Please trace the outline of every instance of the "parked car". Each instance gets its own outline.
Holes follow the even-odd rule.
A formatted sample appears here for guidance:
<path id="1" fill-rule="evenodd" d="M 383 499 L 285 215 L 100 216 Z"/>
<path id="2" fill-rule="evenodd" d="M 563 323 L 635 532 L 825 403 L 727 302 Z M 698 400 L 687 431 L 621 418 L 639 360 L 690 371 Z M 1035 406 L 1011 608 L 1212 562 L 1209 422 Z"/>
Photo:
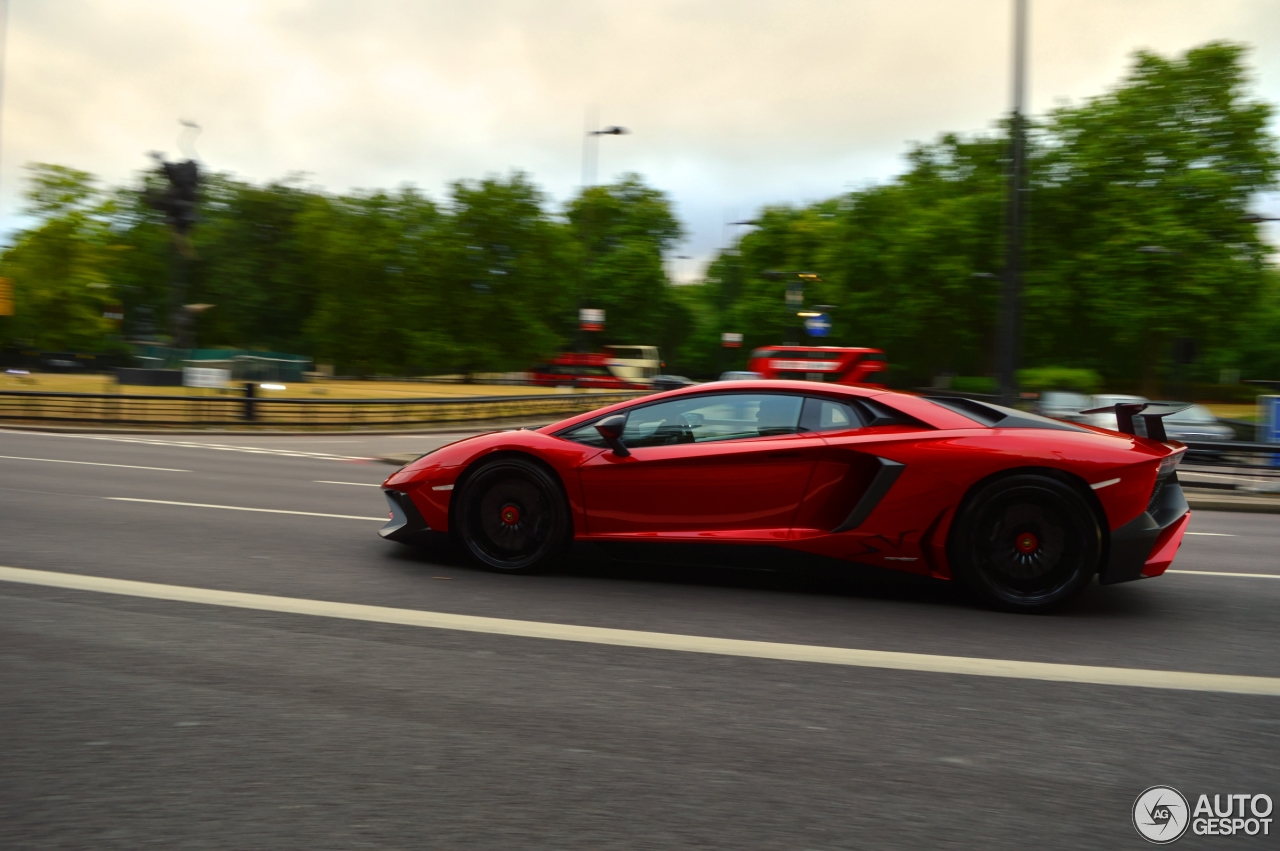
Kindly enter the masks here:
<path id="1" fill-rule="evenodd" d="M 762 376 L 760 373 L 752 371 L 726 371 L 721 374 L 718 381 L 760 380 Z"/>
<path id="2" fill-rule="evenodd" d="M 664 391 L 682 388 L 683 387 L 693 386 L 697 383 L 685 376 L 669 375 L 657 375 L 652 378 L 652 386 L 655 391 Z"/>
<path id="3" fill-rule="evenodd" d="M 1091 396 L 1074 392 L 1060 391 L 1048 391 L 1042 393 L 1036 403 L 1036 413 L 1048 417 L 1070 421 L 1083 421 L 1086 417 L 1079 412 L 1089 409 L 1092 404 Z"/>
<path id="4" fill-rule="evenodd" d="M 1181 442 L 1222 441 L 1231 441 L 1235 438 L 1234 430 L 1228 425 L 1219 421 L 1215 415 L 1202 405 L 1191 404 L 1187 409 L 1163 417 L 1167 437 Z M 1200 457 L 1215 457 L 1221 453 L 1208 450 L 1192 450 L 1189 455 Z M 1173 405 L 1186 403 L 1168 402 Z"/>

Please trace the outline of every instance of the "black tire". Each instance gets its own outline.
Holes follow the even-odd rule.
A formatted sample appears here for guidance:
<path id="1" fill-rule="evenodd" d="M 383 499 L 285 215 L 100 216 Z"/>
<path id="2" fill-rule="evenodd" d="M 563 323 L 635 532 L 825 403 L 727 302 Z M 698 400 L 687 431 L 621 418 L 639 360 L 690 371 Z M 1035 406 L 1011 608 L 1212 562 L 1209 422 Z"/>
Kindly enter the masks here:
<path id="1" fill-rule="evenodd" d="M 453 525 L 459 545 L 478 564 L 492 570 L 511 573 L 529 573 L 545 568 L 562 556 L 571 536 L 571 526 L 567 504 L 560 484 L 551 473 L 533 461 L 508 457 L 487 462 L 466 477 L 456 497 Z"/>
<path id="2" fill-rule="evenodd" d="M 980 487 L 965 500 L 950 537 L 949 553 L 955 577 L 982 601 L 1010 611 L 1039 612 L 1056 608 L 1079 595 L 1098 571 L 1102 548 L 1102 530 L 1084 494 L 1062 481 L 1044 475 L 1020 474 L 996 480 Z"/>

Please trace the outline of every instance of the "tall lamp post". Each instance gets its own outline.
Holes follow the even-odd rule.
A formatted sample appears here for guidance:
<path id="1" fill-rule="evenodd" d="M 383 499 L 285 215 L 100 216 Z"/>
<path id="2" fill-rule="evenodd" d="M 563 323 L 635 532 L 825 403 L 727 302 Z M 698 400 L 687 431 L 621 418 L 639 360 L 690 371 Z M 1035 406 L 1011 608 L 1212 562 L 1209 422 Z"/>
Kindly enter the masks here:
<path id="1" fill-rule="evenodd" d="M 583 312 L 588 306 L 588 302 L 591 268 L 595 253 L 595 234 L 593 206 L 587 191 L 595 185 L 598 156 L 598 145 L 600 136 L 619 136 L 629 134 L 629 129 L 619 126 L 595 127 L 597 120 L 594 108 L 588 110 L 587 121 L 587 128 L 584 139 L 583 160 L 583 200 L 586 205 L 584 227 L 586 233 L 589 262 L 584 272 L 583 286 L 578 305 L 578 321 L 575 334 L 575 351 L 584 352 L 588 350 Z"/>
<path id="2" fill-rule="evenodd" d="M 598 160 L 598 144 L 600 136 L 615 136 L 628 135 L 630 131 L 626 128 L 621 126 L 610 126 L 603 128 L 594 127 L 597 120 L 594 109 L 588 111 L 587 128 L 584 139 L 583 162 L 583 175 L 582 182 L 585 189 L 595 185 Z"/>
<path id="3" fill-rule="evenodd" d="M 999 357 L 999 379 L 1002 402 L 1006 405 L 1014 404 L 1018 394 L 1016 379 L 1020 314 L 1020 293 L 1022 280 L 1023 206 L 1025 159 L 1025 135 L 1023 123 L 1025 85 L 1027 0 L 1014 0 L 1013 106 L 1010 124 L 1010 165 L 1006 223 L 1006 260 L 1003 275 L 1001 325 Z"/>

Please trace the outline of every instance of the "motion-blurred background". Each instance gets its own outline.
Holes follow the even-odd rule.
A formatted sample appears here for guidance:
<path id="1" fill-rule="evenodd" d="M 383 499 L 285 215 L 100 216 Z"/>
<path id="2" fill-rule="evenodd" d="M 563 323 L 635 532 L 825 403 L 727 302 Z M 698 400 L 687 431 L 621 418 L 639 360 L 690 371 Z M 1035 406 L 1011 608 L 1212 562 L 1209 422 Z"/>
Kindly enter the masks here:
<path id="1" fill-rule="evenodd" d="M 703 379 L 746 366 L 752 349 L 784 343 L 871 347 L 886 353 L 890 385 L 996 392 L 1008 210 L 1011 2 L 658 2 L 645 4 L 380 2 L 11 2 L 8 7 L 0 181 L 0 342 L 11 388 L 41 387 L 40 374 L 163 365 L 257 353 L 303 362 L 311 378 L 519 374 L 564 352 L 602 351 L 606 345 L 658 347 L 662 371 Z M 1280 281 L 1276 244 L 1280 35 L 1273 2 L 1042 0 L 1029 6 L 1027 164 L 1019 372 L 1022 390 L 1130 393 L 1237 404 L 1246 418 L 1260 379 L 1280 379 Z M 195 160 L 201 179 L 188 228 L 174 227 L 161 160 Z M 828 336 L 797 339 L 796 306 L 829 317 Z M 799 271 L 808 275 L 800 301 L 785 298 Z M 582 308 L 605 312 L 581 329 Z"/>

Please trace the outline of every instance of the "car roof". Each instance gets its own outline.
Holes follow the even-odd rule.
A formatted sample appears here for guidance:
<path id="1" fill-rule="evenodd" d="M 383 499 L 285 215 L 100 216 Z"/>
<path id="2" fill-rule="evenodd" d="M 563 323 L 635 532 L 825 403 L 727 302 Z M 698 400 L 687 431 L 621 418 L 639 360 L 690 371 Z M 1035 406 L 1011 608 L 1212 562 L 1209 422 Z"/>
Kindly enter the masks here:
<path id="1" fill-rule="evenodd" d="M 570 427 L 578 422 L 584 422 L 611 411 L 628 407 L 642 402 L 696 395 L 768 391 L 863 398 L 887 394 L 900 395 L 879 387 L 865 387 L 831 384 L 807 381 L 764 379 L 746 379 L 721 382 L 715 381 L 647 395 L 560 420 L 538 430 L 545 433 L 551 433 Z M 900 394 L 913 399 L 918 398 L 908 394 Z"/>

